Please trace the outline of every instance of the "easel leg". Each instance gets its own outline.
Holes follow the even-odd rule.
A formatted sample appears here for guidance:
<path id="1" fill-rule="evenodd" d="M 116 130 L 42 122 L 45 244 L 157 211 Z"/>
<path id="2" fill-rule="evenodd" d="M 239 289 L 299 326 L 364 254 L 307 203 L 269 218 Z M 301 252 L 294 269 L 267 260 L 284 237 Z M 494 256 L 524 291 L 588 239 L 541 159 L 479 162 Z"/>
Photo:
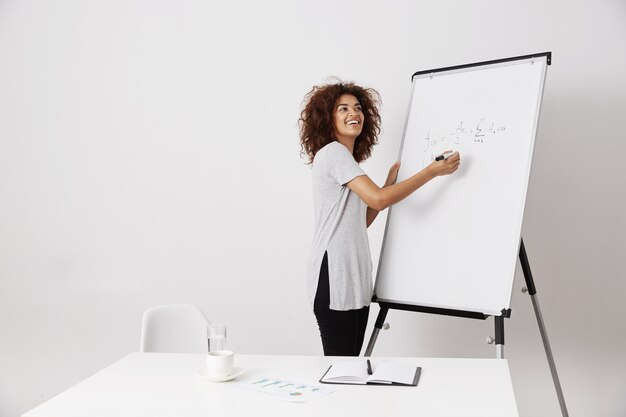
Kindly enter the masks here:
<path id="1" fill-rule="evenodd" d="M 526 289 L 531 297 L 532 302 L 536 317 L 542 340 L 548 361 L 554 385 L 563 417 L 569 417 L 563 394 L 550 345 L 540 309 L 538 300 L 536 294 L 536 290 L 525 248 L 522 239 L 521 243 L 519 257 L 526 283 Z"/>
<path id="2" fill-rule="evenodd" d="M 374 328 L 370 339 L 368 345 L 364 354 L 365 357 L 370 357 L 377 339 L 378 335 L 384 324 L 388 310 L 388 307 L 381 306 L 378 316 L 376 320 Z"/>
<path id="3" fill-rule="evenodd" d="M 504 358 L 504 316 L 494 316 L 495 326 L 495 334 L 496 352 L 496 356 L 499 360 Z"/>

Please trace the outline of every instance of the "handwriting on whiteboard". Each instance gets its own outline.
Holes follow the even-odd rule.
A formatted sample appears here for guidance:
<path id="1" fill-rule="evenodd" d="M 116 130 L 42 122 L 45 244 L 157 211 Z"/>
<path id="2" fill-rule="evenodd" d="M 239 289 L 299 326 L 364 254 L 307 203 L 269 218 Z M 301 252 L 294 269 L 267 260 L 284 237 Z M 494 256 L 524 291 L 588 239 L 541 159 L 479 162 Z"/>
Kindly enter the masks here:
<path id="1" fill-rule="evenodd" d="M 461 145 L 485 144 L 507 131 L 505 124 L 499 124 L 484 117 L 476 121 L 467 121 L 461 120 L 454 128 L 448 129 L 439 129 L 440 131 L 433 129 L 428 129 L 426 137 L 423 138 L 424 146 L 424 166 L 431 162 L 444 151 L 448 149 L 453 149 Z"/>

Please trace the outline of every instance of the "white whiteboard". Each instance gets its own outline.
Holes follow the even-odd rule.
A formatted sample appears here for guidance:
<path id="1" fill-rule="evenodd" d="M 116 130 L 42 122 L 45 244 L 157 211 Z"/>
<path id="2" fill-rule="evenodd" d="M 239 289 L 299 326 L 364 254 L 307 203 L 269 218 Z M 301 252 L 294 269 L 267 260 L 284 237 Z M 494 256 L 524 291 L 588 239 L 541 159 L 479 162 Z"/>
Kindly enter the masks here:
<path id="1" fill-rule="evenodd" d="M 429 164 L 433 158 L 449 148 L 461 152 L 461 166 L 457 172 L 449 176 L 436 178 L 390 209 L 387 222 L 374 292 L 378 300 L 403 304 L 476 312 L 491 315 L 500 315 L 501 310 L 509 307 L 515 268 L 519 247 L 524 207 L 548 57 L 540 57 L 431 73 L 414 77 L 412 97 L 401 150 L 401 166 L 398 181 L 404 180 Z"/>

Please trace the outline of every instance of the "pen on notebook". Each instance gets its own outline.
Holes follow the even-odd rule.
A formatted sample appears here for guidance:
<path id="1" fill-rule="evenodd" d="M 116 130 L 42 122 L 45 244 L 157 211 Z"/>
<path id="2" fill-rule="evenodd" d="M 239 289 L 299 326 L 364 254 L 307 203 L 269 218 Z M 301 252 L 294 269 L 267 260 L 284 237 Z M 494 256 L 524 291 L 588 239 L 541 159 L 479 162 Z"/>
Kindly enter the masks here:
<path id="1" fill-rule="evenodd" d="M 372 371 L 371 364 L 369 359 L 367 359 L 367 371 L 368 375 L 372 375 Z"/>
<path id="2" fill-rule="evenodd" d="M 447 159 L 456 153 L 456 152 L 451 151 L 447 151 L 440 155 L 435 158 L 435 161 L 440 161 L 442 160 Z"/>

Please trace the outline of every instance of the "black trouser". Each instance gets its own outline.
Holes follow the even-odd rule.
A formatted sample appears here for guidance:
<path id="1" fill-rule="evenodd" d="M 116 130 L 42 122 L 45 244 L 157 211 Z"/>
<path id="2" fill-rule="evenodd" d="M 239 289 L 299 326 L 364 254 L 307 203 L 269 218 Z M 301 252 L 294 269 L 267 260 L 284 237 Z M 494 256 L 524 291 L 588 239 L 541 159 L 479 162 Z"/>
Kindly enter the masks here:
<path id="1" fill-rule="evenodd" d="M 325 356 L 358 356 L 360 352 L 363 342 L 369 314 L 369 305 L 358 310 L 338 311 L 329 309 L 330 299 L 328 261 L 327 253 L 325 253 L 320 271 L 318 286 L 314 302 L 314 311 L 318 324 Z"/>

